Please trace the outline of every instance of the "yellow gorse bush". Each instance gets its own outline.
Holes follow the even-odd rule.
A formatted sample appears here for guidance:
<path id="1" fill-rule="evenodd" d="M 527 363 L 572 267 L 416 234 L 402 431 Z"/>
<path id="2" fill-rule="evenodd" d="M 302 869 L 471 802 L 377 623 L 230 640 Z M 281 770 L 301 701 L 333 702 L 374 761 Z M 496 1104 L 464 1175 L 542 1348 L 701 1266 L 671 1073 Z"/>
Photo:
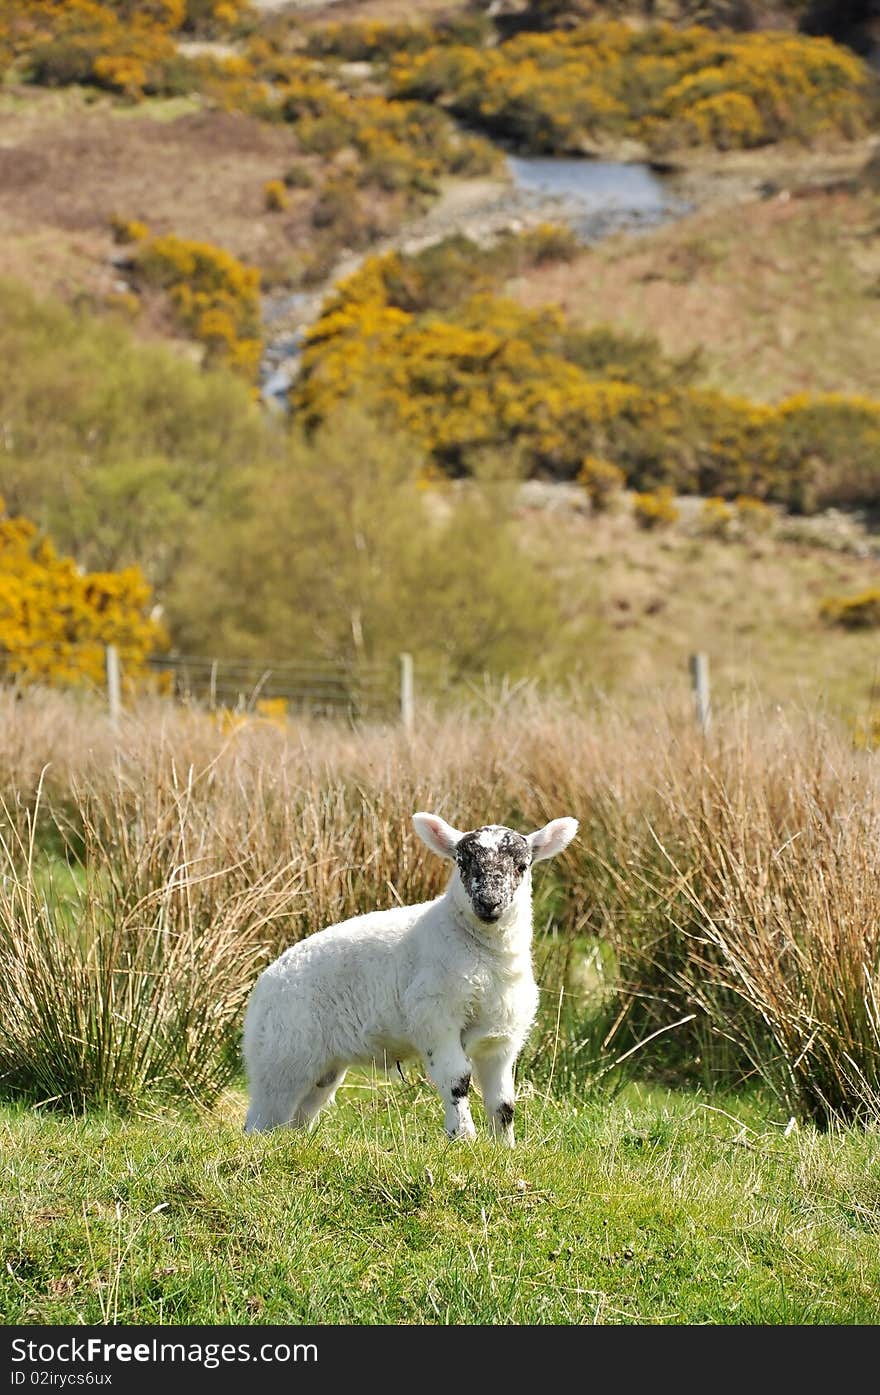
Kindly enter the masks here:
<path id="1" fill-rule="evenodd" d="M 117 216 L 110 220 L 116 242 L 124 245 L 139 242 L 149 237 L 149 226 L 141 220 L 135 219 L 127 219 Z"/>
<path id="2" fill-rule="evenodd" d="M 113 644 L 118 648 L 126 677 L 133 680 L 144 673 L 148 655 L 168 645 L 162 625 L 150 615 L 151 588 L 137 566 L 116 572 L 82 572 L 71 558 L 60 557 L 49 539 L 28 519 L 6 517 L 0 500 L 0 672 L 23 679 L 65 684 L 103 681 L 106 645 Z"/>
<path id="3" fill-rule="evenodd" d="M 166 68 L 176 60 L 176 46 L 170 33 L 182 22 L 183 7 L 171 0 L 166 5 L 157 0 L 147 5 L 98 3 L 92 0 L 37 0 L 33 3 L 8 3 L 0 16 L 0 42 L 8 55 L 8 61 L 18 60 L 31 80 L 48 86 L 62 86 L 72 82 L 89 83 L 138 96 L 146 92 L 165 90 Z"/>
<path id="4" fill-rule="evenodd" d="M 575 150 L 606 138 L 637 137 L 655 148 L 709 144 L 723 149 L 753 147 L 789 137 L 807 140 L 828 132 L 851 137 L 864 130 L 867 122 L 867 69 L 856 56 L 827 40 L 773 32 L 735 33 L 658 25 L 637 29 L 620 22 L 595 22 L 570 31 L 520 35 L 489 50 L 440 44 L 424 52 L 401 55 L 392 68 L 392 91 L 402 96 L 443 102 L 465 119 L 534 150 Z"/>
<path id="5" fill-rule="evenodd" d="M 176 319 L 185 331 L 205 346 L 208 364 L 223 363 L 250 380 L 256 377 L 262 350 L 260 319 L 260 271 L 244 264 L 230 253 L 209 243 L 180 238 L 172 234 L 151 237 L 141 223 L 117 220 L 117 236 L 135 240 L 137 248 L 134 259 L 135 278 L 143 285 L 160 289 L 167 294 Z"/>
<path id="6" fill-rule="evenodd" d="M 444 112 L 426 104 L 408 101 L 388 101 L 384 96 L 353 94 L 316 72 L 313 66 L 296 59 L 297 65 L 280 86 L 281 111 L 285 120 L 294 125 L 298 140 L 303 150 L 328 156 L 350 146 L 359 156 L 361 181 L 390 189 L 432 190 L 434 180 L 443 173 L 478 174 L 490 171 L 499 158 L 485 140 L 459 132 Z"/>
<path id="7" fill-rule="evenodd" d="M 621 469 L 629 486 L 649 490 L 668 483 L 681 492 L 777 500 L 805 512 L 828 503 L 868 503 L 880 494 L 880 402 L 841 395 L 795 396 L 774 407 L 687 385 L 650 389 L 622 376 L 597 376 L 567 358 L 570 330 L 558 310 L 532 311 L 487 293 L 475 294 L 447 312 L 414 313 L 395 302 L 396 288 L 410 284 L 404 258 L 392 254 L 367 259 L 356 273 L 339 284 L 306 337 L 300 374 L 292 394 L 292 407 L 310 430 L 322 423 L 346 399 L 365 396 L 415 437 L 436 463 L 452 474 L 469 469 L 482 450 L 516 451 L 533 473 L 574 479 L 588 455 Z"/>
<path id="8" fill-rule="evenodd" d="M 279 179 L 271 179 L 264 184 L 263 191 L 265 209 L 270 212 L 282 212 L 289 206 L 289 196 L 284 182 Z"/>
<path id="9" fill-rule="evenodd" d="M 640 527 L 651 530 L 670 526 L 678 520 L 680 512 L 676 505 L 673 490 L 668 486 L 663 486 L 653 492 L 637 493 L 633 499 L 633 511 L 635 520 Z"/>
<path id="10" fill-rule="evenodd" d="M 737 525 L 744 533 L 757 535 L 769 533 L 773 530 L 776 522 L 776 516 L 772 508 L 761 500 L 747 495 L 738 495 L 734 501 Z"/>
<path id="11" fill-rule="evenodd" d="M 0 66 L 16 62 L 32 82 L 58 87 L 73 83 L 94 84 L 138 98 L 146 94 L 195 90 L 204 65 L 189 63 L 179 55 L 175 38 L 180 31 L 218 33 L 240 22 L 250 9 L 247 0 L 120 0 L 6 0 L 0 8 Z"/>
<path id="12" fill-rule="evenodd" d="M 726 503 L 724 499 L 717 496 L 713 496 L 704 500 L 701 506 L 697 522 L 698 530 L 705 535 L 723 538 L 729 536 L 735 523 L 736 515 L 733 509 Z"/>
<path id="13" fill-rule="evenodd" d="M 822 601 L 820 608 L 820 616 L 828 623 L 851 629 L 875 628 L 880 626 L 880 588 L 873 587 L 855 595 L 830 597 Z"/>
<path id="14" fill-rule="evenodd" d="M 589 454 L 584 460 L 577 477 L 578 483 L 582 485 L 594 509 L 598 512 L 610 509 L 620 494 L 626 483 L 624 472 L 616 465 L 608 461 Z"/>
<path id="15" fill-rule="evenodd" d="M 179 30 L 212 32 L 237 23 L 248 8 L 239 0 L 118 0 L 7 0 L 0 14 L 0 64 L 15 62 L 32 81 L 45 84 L 92 83 L 134 97 L 152 93 L 200 92 L 229 108 L 293 122 L 305 148 L 325 154 L 353 146 L 371 175 L 391 188 L 419 189 L 439 173 L 488 169 L 495 156 L 484 140 L 457 131 L 437 102 L 462 116 L 470 124 L 535 150 L 579 150 L 608 139 L 638 138 L 657 150 L 698 145 L 743 149 L 790 137 L 807 141 L 826 134 L 856 136 L 868 121 L 867 70 L 859 58 L 828 40 L 768 31 L 738 33 L 657 24 L 637 28 L 619 21 L 596 21 L 571 30 L 521 34 L 503 43 L 488 46 L 485 20 L 462 18 L 440 29 L 410 23 L 330 25 L 311 32 L 305 51 L 290 52 L 283 25 L 252 35 L 241 55 L 182 57 L 174 39 Z M 390 74 L 387 94 L 350 90 L 337 58 L 373 61 L 378 78 Z"/>

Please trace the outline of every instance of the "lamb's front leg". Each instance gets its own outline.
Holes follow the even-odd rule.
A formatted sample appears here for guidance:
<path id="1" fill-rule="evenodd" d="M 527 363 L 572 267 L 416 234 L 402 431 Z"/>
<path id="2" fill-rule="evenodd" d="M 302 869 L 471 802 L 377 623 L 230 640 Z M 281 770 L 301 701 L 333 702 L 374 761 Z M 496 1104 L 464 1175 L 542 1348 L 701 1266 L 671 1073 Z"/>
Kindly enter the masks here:
<path id="1" fill-rule="evenodd" d="M 514 1147 L 513 1121 L 515 1106 L 514 1071 L 517 1052 L 511 1044 L 506 1042 L 482 1051 L 474 1050 L 474 1067 L 482 1096 L 490 1132 L 498 1139 L 509 1147 Z"/>
<path id="2" fill-rule="evenodd" d="M 471 1066 L 458 1038 L 450 1038 L 429 1047 L 425 1053 L 425 1064 L 427 1073 L 444 1103 L 446 1132 L 450 1138 L 462 1138 L 471 1140 L 476 1136 L 468 1099 L 471 1081 Z"/>

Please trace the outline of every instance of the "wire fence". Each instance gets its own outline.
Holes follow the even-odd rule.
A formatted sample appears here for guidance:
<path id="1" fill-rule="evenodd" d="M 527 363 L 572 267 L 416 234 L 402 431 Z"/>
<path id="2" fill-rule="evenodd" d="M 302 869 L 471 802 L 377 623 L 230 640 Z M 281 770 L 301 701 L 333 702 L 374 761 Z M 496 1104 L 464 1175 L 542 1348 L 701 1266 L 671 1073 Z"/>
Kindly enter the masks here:
<path id="1" fill-rule="evenodd" d="M 146 690 L 185 703 L 219 711 L 276 716 L 297 715 L 348 720 L 399 721 L 408 732 L 415 728 L 416 686 L 412 655 L 405 653 L 383 663 L 308 663 L 294 661 L 162 654 L 138 662 L 134 675 L 126 672 L 125 661 L 116 646 L 94 642 L 34 645 L 27 653 L 8 654 L 0 650 L 0 685 L 17 686 L 43 681 L 50 686 L 65 686 L 72 682 L 104 694 L 114 723 L 120 718 L 125 698 L 134 692 Z M 696 652 L 688 659 L 696 720 L 705 735 L 711 727 L 711 698 L 708 655 Z M 419 666 L 419 693 L 437 698 L 450 691 L 450 675 L 442 666 Z"/>
<path id="2" fill-rule="evenodd" d="M 406 653 L 383 663 L 304 662 L 282 659 L 242 658 L 165 654 L 155 655 L 136 665 L 136 672 L 126 671 L 125 657 L 116 646 L 91 642 L 36 646 L 26 654 L 0 655 L 0 682 L 13 687 L 38 682 L 61 687 L 73 682 L 103 693 L 114 721 L 121 715 L 124 698 L 136 690 L 151 692 L 191 705 L 246 714 L 298 715 L 349 720 L 399 720 L 411 728 L 414 714 L 414 679 L 412 658 Z"/>
<path id="3" fill-rule="evenodd" d="M 403 663 L 311 664 L 280 660 L 213 658 L 201 656 L 165 655 L 150 658 L 149 669 L 160 678 L 160 690 L 176 698 L 214 708 L 229 708 L 240 711 L 259 711 L 269 704 L 283 704 L 287 710 L 315 716 L 344 716 L 350 719 L 392 717 L 401 714 Z"/>

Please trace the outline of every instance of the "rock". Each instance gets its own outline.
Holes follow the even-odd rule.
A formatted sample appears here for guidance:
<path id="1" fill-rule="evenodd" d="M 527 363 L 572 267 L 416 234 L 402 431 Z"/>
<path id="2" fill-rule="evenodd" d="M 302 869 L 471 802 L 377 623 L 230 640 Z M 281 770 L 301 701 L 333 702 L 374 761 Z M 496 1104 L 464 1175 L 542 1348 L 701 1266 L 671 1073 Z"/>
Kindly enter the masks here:
<path id="1" fill-rule="evenodd" d="M 650 156 L 647 146 L 641 141 L 631 138 L 621 138 L 609 143 L 590 141 L 586 140 L 579 142 L 575 153 L 589 159 L 618 164 L 649 164 Z"/>
<path id="2" fill-rule="evenodd" d="M 338 66 L 338 71 L 343 75 L 359 79 L 370 79 L 373 75 L 373 69 L 372 64 L 368 61 L 361 61 L 357 60 L 341 62 Z"/>
<path id="3" fill-rule="evenodd" d="M 575 513 L 589 513 L 591 506 L 585 490 L 579 485 L 572 483 L 536 480 L 526 480 L 520 486 L 518 492 L 518 503 L 523 508 L 554 512 Z"/>
<path id="4" fill-rule="evenodd" d="M 221 60 L 238 56 L 239 51 L 236 45 L 214 41 L 194 41 L 182 41 L 177 44 L 178 51 L 184 58 L 191 59 L 206 56 Z"/>

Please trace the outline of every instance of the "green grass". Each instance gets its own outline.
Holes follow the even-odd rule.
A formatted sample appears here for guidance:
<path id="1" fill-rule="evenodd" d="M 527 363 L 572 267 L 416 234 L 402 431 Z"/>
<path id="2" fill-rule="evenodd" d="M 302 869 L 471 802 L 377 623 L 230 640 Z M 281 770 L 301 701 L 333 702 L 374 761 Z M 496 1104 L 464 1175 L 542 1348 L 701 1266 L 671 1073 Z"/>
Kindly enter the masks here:
<path id="1" fill-rule="evenodd" d="M 8 1108 L 0 1112 L 0 1308 L 7 1323 L 524 1323 L 771 1324 L 874 1323 L 880 1286 L 880 1143 L 875 1133 L 790 1131 L 754 1098 L 735 1102 L 629 1086 L 614 1098 L 599 1094 L 579 1105 L 532 1096 L 520 1102 L 518 1149 L 508 1154 L 481 1140 L 472 1149 L 444 1141 L 437 1101 L 418 1083 L 376 1086 L 356 1079 L 311 1135 L 243 1136 L 243 1095 L 232 1091 L 209 1116 L 63 1117 Z"/>
<path id="2" fill-rule="evenodd" d="M 7 73 L 0 82 L 0 115 L 15 116 L 32 112 L 38 102 L 41 109 L 76 115 L 84 109 L 96 110 L 109 120 L 119 120 L 147 118 L 161 122 L 170 122 L 200 111 L 203 105 L 201 95 L 193 93 L 169 97 L 152 97 L 126 105 L 110 94 L 103 94 L 95 89 L 74 84 L 63 88 L 43 90 L 36 94 L 32 88 L 22 88 L 21 84 Z"/>

